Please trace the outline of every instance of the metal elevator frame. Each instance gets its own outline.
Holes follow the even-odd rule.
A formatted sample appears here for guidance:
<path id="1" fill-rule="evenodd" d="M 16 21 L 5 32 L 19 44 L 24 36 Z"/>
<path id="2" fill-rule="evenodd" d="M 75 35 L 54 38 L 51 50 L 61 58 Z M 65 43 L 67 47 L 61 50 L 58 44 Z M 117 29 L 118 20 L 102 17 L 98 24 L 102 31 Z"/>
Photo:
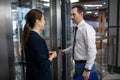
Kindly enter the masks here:
<path id="1" fill-rule="evenodd" d="M 13 80 L 15 79 L 15 75 L 14 70 L 15 72 L 14 63 L 14 55 L 13 40 L 13 33 L 12 29 L 11 14 L 11 1 L 9 0 L 0 0 L 0 11 L 1 9 L 0 16 L 0 23 L 1 21 L 0 26 L 0 80 Z"/>
<path id="2" fill-rule="evenodd" d="M 58 57 L 53 61 L 52 68 L 52 77 L 53 79 L 51 80 L 71 80 L 71 54 L 68 54 L 64 56 L 61 56 L 58 51 L 58 48 L 60 48 L 64 49 L 72 44 L 68 44 L 68 43 L 71 39 L 71 35 L 70 37 L 71 31 L 70 10 L 71 6 L 70 5 L 70 1 L 68 0 L 50 0 L 50 44 L 51 50 L 56 50 L 58 53 Z"/>
<path id="3" fill-rule="evenodd" d="M 57 35 L 61 33 L 58 33 L 58 28 L 61 28 L 61 13 L 60 15 L 61 11 L 61 5 L 60 4 L 61 0 L 50 0 L 50 46 L 51 50 L 54 50 L 58 52 L 58 40 L 59 39 L 61 38 L 57 37 L 59 36 Z M 52 80 L 61 80 L 61 66 L 60 68 L 61 64 L 61 59 L 59 53 L 58 53 L 58 57 L 52 62 Z"/>

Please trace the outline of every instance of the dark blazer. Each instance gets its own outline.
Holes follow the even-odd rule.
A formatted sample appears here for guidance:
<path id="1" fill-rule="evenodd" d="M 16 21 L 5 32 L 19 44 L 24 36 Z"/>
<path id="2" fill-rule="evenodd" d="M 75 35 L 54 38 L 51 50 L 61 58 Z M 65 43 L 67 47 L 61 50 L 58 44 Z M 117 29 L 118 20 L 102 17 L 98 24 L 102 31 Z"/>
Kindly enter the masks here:
<path id="1" fill-rule="evenodd" d="M 50 64 L 51 63 L 49 59 L 47 58 L 49 58 L 49 54 L 48 49 L 44 40 L 38 33 L 34 31 L 30 31 L 30 33 L 27 43 L 27 48 L 25 48 L 25 52 L 26 64 L 26 80 L 51 80 L 51 77 Z"/>

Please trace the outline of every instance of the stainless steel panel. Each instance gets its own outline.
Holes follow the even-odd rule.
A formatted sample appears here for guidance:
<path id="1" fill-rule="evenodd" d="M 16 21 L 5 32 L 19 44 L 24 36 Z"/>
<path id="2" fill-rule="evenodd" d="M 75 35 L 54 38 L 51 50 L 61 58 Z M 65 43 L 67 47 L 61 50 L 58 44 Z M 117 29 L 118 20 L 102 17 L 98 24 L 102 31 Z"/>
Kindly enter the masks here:
<path id="1" fill-rule="evenodd" d="M 11 5 L 10 0 L 0 0 L 0 12 L 1 10 L 0 15 L 0 80 L 14 80 L 14 71 L 13 62 L 14 58 L 13 53 L 14 53 L 13 50 L 13 43 L 12 32 L 11 17 Z"/>
<path id="2" fill-rule="evenodd" d="M 119 41 L 118 39 L 119 44 L 118 42 L 119 47 L 118 52 L 119 53 L 120 53 L 120 9 L 120 5 L 118 5 L 118 13 L 117 13 L 119 17 L 118 16 L 118 21 L 119 31 L 119 35 L 118 37 Z M 118 65 L 120 68 L 120 57 L 119 59 L 120 55 L 120 54 L 119 54 L 118 55 Z M 120 1 L 118 0 L 118 4 L 120 4 Z"/>
<path id="3" fill-rule="evenodd" d="M 117 18 L 116 20 L 117 16 L 117 5 L 116 7 L 117 3 L 117 0 L 112 1 L 114 0 L 110 0 L 110 2 L 109 6 L 110 4 L 109 9 L 109 25 L 112 26 L 116 26 L 116 25 L 117 20 L 116 22 Z M 113 14 L 114 14 L 114 15 L 113 16 Z"/>
<path id="4" fill-rule="evenodd" d="M 58 49 L 58 45 L 60 45 L 60 34 L 61 30 L 60 32 L 61 28 L 61 5 L 60 4 L 61 0 L 50 0 L 50 46 L 51 50 L 57 50 Z M 61 70 L 62 72 L 61 67 L 62 69 L 61 64 L 61 57 L 59 54 L 58 57 L 53 63 L 52 68 L 52 80 L 63 80 L 61 79 L 62 77 L 61 72 L 62 74 Z"/>
<path id="5" fill-rule="evenodd" d="M 35 3 L 36 5 L 36 0 L 32 0 L 32 9 L 35 9 L 36 7 L 36 6 Z"/>

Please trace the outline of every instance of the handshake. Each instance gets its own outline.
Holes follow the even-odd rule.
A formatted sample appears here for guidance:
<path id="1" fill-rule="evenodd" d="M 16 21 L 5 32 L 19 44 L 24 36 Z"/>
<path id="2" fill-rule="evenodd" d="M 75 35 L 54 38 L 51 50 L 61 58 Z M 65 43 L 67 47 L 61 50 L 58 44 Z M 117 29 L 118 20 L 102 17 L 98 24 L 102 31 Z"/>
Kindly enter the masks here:
<path id="1" fill-rule="evenodd" d="M 55 51 L 49 51 L 49 60 L 51 61 L 55 58 L 57 57 L 57 52 Z M 63 50 L 59 50 L 60 54 L 63 55 L 65 54 L 65 51 Z"/>

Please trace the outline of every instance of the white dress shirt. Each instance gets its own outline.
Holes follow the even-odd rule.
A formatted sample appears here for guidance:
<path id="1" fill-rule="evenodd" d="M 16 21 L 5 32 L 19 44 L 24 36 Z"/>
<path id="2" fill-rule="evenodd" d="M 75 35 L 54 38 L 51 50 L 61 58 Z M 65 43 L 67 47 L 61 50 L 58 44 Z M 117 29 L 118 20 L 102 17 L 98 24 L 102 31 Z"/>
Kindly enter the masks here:
<path id="1" fill-rule="evenodd" d="M 76 35 L 76 40 L 74 54 L 74 59 L 77 60 L 87 60 L 85 67 L 86 68 L 90 69 L 90 71 L 94 63 L 96 56 L 97 51 L 96 50 L 96 33 L 92 26 L 91 26 L 88 24 L 83 20 L 77 25 L 78 29 Z M 71 46 L 63 51 L 65 51 L 65 53 L 69 53 L 72 52 L 73 45 Z"/>

